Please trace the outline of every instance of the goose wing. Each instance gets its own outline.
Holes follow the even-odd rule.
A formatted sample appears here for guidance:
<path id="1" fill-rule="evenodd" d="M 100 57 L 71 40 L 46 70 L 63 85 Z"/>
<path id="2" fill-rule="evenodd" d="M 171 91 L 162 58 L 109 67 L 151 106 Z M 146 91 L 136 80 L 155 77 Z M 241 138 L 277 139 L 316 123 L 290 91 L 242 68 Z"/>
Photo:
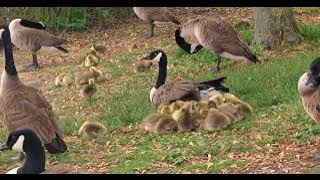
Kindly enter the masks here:
<path id="1" fill-rule="evenodd" d="M 54 47 L 58 47 L 62 45 L 63 44 L 62 40 L 46 31 L 42 30 L 35 29 L 29 28 L 25 28 L 24 30 L 19 33 L 21 37 L 25 38 L 27 43 L 39 46 Z"/>
<path id="2" fill-rule="evenodd" d="M 242 42 L 239 37 L 239 35 L 232 27 L 232 26 L 225 22 L 221 22 L 220 20 L 216 19 L 208 19 L 208 18 L 202 20 L 202 24 L 201 22 L 198 27 L 196 27 L 195 31 L 195 35 L 200 43 L 205 47 L 219 54 L 225 52 L 227 52 L 233 55 L 239 56 L 243 56 L 249 59 L 253 56 L 252 52 L 250 50 L 247 45 Z"/>
<path id="3" fill-rule="evenodd" d="M 2 96 L 0 106 L 1 113 L 4 124 L 8 131 L 11 131 L 17 128 L 21 128 L 23 127 L 32 129 L 39 137 L 44 144 L 48 144 L 52 142 L 52 140 L 56 138 L 56 135 L 63 139 L 63 131 L 58 125 L 50 104 L 46 100 L 39 90 L 31 87 L 25 87 L 17 91 L 6 91 Z"/>
<path id="4" fill-rule="evenodd" d="M 191 98 L 196 99 L 198 98 L 199 90 L 197 86 L 194 82 L 181 79 L 178 78 L 170 82 L 165 84 L 158 88 L 154 96 L 153 97 L 153 103 L 156 107 L 163 103 L 173 102 L 174 101 L 187 98 Z"/>
<path id="5" fill-rule="evenodd" d="M 154 21 L 165 22 L 173 22 L 177 24 L 179 24 L 178 20 L 169 12 L 167 8 L 163 7 L 147 7 L 144 9 L 146 14 Z"/>

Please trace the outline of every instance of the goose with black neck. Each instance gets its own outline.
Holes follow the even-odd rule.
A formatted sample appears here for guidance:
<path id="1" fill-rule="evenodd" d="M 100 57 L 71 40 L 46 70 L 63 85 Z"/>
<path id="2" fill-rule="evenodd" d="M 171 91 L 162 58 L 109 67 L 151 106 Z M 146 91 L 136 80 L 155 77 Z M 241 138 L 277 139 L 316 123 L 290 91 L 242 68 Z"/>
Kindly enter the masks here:
<path id="1" fill-rule="evenodd" d="M 6 142 L 0 145 L 0 151 L 4 151 L 11 150 L 26 153 L 26 159 L 24 163 L 21 167 L 18 167 L 8 171 L 6 174 L 69 174 L 74 173 L 67 169 L 58 169 L 46 170 L 45 165 L 46 161 L 45 152 L 40 139 L 31 129 L 25 128 L 18 128 L 10 132 Z M 79 173 L 81 172 L 76 172 Z"/>
<path id="2" fill-rule="evenodd" d="M 229 88 L 228 88 L 223 85 L 225 77 L 220 78 L 208 81 L 198 83 L 180 78 L 176 78 L 170 82 L 166 83 L 167 69 L 167 57 L 165 53 L 161 50 L 154 50 L 144 57 L 143 56 L 142 60 L 151 60 L 159 64 L 159 70 L 157 80 L 155 86 L 151 89 L 150 94 L 150 100 L 155 107 L 157 107 L 161 104 L 166 103 L 170 103 L 179 100 L 200 100 L 206 97 L 210 91 L 216 91 L 229 92 Z"/>
<path id="3" fill-rule="evenodd" d="M 5 55 L 5 67 L 1 76 L 0 93 L 0 114 L 5 128 L 10 132 L 18 128 L 27 128 L 31 129 L 39 136 L 49 153 L 53 154 L 58 153 L 63 153 L 68 149 L 63 139 L 63 131 L 59 126 L 50 104 L 46 100 L 41 91 L 35 88 L 25 85 L 19 78 L 14 61 L 12 48 L 9 28 L 7 26 L 0 28 L 1 36 L 3 40 Z"/>

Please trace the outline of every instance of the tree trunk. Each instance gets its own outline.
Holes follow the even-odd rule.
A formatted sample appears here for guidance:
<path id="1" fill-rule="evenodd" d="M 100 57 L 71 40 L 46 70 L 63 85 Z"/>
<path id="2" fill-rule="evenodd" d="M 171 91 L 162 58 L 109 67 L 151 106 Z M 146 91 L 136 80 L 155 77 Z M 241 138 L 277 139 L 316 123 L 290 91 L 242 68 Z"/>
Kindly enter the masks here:
<path id="1" fill-rule="evenodd" d="M 299 34 L 299 30 L 296 22 L 294 16 L 292 8 L 282 8 L 260 7 L 254 8 L 255 24 L 255 36 L 253 42 L 258 45 L 265 45 L 270 49 L 274 49 L 280 46 L 287 45 L 294 45 L 300 43 L 301 39 Z"/>

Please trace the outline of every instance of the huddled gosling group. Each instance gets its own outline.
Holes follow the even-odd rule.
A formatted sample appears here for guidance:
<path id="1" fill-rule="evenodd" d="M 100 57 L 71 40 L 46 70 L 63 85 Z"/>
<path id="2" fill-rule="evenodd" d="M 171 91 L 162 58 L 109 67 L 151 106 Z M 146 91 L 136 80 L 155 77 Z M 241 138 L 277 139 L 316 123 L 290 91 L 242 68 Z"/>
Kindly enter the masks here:
<path id="1" fill-rule="evenodd" d="M 152 113 L 144 119 L 141 125 L 143 129 L 152 133 L 159 134 L 164 134 L 176 131 L 185 132 L 189 132 L 199 128 L 203 129 L 210 132 L 219 131 L 224 129 L 235 123 L 240 121 L 245 118 L 249 116 L 253 111 L 252 107 L 247 103 L 241 100 L 232 94 L 215 91 L 210 92 L 208 98 L 198 101 L 190 100 L 192 101 L 183 101 L 179 100 L 169 104 L 162 104 L 157 108 L 156 112 Z"/>

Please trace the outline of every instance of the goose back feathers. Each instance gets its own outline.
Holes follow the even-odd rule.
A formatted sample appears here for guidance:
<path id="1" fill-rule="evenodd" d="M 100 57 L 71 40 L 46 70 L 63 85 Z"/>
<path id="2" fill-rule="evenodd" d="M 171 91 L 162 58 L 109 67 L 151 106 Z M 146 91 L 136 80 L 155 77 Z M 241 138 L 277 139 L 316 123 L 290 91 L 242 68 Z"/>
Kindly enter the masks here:
<path id="1" fill-rule="evenodd" d="M 227 92 L 230 90 L 222 85 L 225 77 L 213 80 L 202 82 L 199 83 L 179 78 L 177 78 L 167 83 L 165 82 L 166 78 L 167 70 L 167 57 L 165 53 L 161 50 L 155 50 L 145 56 L 142 60 L 151 60 L 156 62 L 159 64 L 159 68 L 157 80 L 155 86 L 151 89 L 150 94 L 150 99 L 153 104 L 157 107 L 164 103 L 170 103 L 174 101 L 181 100 L 199 100 L 203 97 L 201 96 L 209 93 L 208 92 L 216 90 Z"/>
<path id="2" fill-rule="evenodd" d="M 202 46 L 214 52 L 219 56 L 234 60 L 249 60 L 256 63 L 258 60 L 248 47 L 248 46 L 241 41 L 238 34 L 228 23 L 222 22 L 219 18 L 215 17 L 199 17 L 188 21 L 176 30 L 176 41 L 179 46 L 190 54 L 190 50 L 187 42 L 183 41 L 185 37 L 194 36 Z"/>
<path id="3" fill-rule="evenodd" d="M 178 20 L 166 9 L 168 8 L 160 7 L 133 7 L 134 11 L 137 16 L 144 21 L 149 22 L 147 23 L 160 22 L 171 22 L 176 24 L 180 24 Z"/>

